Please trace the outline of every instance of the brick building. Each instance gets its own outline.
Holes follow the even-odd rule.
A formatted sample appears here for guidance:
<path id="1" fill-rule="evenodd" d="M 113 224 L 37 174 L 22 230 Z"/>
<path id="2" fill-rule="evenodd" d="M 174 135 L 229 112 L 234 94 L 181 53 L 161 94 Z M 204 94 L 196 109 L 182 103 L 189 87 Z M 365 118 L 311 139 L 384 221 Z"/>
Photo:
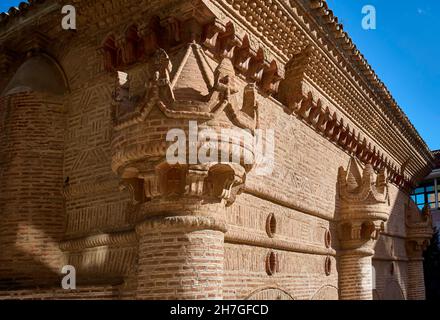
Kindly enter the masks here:
<path id="1" fill-rule="evenodd" d="M 440 230 L 440 166 L 440 150 L 434 150 L 433 153 L 435 160 L 435 165 L 433 170 L 413 191 L 411 195 L 412 200 L 416 203 L 419 208 L 423 208 L 425 206 L 429 206 L 431 211 L 433 226 Z"/>
<path id="2" fill-rule="evenodd" d="M 45 0 L 35 0 L 0 15 L 0 298 L 221 299 L 424 299 L 422 253 L 432 235 L 429 207 L 420 210 L 410 198 L 410 192 L 434 167 L 434 156 L 323 0 Z M 167 160 L 167 134 L 176 128 L 191 137 L 190 121 L 197 122 L 198 130 L 211 129 L 224 143 L 212 145 L 210 152 L 227 152 L 231 161 L 200 161 L 174 164 Z M 234 132 L 243 132 L 252 141 L 258 130 L 274 130 L 274 171 L 261 175 L 249 159 L 256 159 L 256 152 L 234 137 Z M 67 3 L 76 6 L 77 31 L 61 29 L 61 7 Z M 77 289 L 72 291 L 61 289 L 62 266 L 75 266 Z M 203 144 L 185 144 L 188 153 L 201 151 Z"/>

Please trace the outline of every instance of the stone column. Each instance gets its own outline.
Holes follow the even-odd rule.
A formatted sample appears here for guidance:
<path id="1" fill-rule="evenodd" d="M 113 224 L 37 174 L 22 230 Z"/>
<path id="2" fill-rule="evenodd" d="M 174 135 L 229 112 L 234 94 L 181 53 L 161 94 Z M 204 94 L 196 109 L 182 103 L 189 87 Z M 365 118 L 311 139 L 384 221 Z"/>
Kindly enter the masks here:
<path id="1" fill-rule="evenodd" d="M 411 201 L 407 207 L 406 218 L 407 234 L 406 247 L 408 258 L 408 277 L 407 300 L 425 300 L 425 287 L 423 261 L 423 253 L 428 246 L 433 233 L 432 226 L 432 221 L 429 206 L 426 206 L 421 213 L 415 204 Z"/>
<path id="2" fill-rule="evenodd" d="M 340 299 L 345 300 L 372 300 L 372 258 L 374 254 L 374 245 L 384 227 L 384 223 L 388 216 L 386 204 L 387 190 L 385 172 L 380 173 L 377 178 L 371 165 L 367 165 L 362 173 L 355 160 L 351 160 L 348 170 L 340 169 L 338 182 L 339 186 L 339 209 L 338 234 L 340 242 L 339 263 L 339 279 Z"/>

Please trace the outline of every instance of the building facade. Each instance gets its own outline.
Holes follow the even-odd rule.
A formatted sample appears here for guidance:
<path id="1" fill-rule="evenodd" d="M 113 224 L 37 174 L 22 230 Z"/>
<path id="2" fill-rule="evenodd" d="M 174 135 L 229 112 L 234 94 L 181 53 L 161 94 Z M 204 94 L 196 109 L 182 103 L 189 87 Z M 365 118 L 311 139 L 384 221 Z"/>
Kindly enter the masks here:
<path id="1" fill-rule="evenodd" d="M 323 0 L 73 0 L 35 0 L 0 15 L 0 298 L 198 299 L 424 299 L 423 252 L 432 236 L 430 208 L 419 209 L 410 197 L 411 190 L 434 168 L 434 156 Z M 273 158 L 268 157 L 271 170 L 262 173 L 256 160 L 260 154 L 243 140 L 274 146 Z M 172 131 L 188 138 L 178 151 L 184 152 L 183 161 L 170 162 L 169 151 L 175 143 L 166 138 Z M 76 8 L 77 30 L 63 30 L 61 8 L 68 3 Z M 66 290 L 61 287 L 64 265 L 76 267 L 76 290 Z M 221 140 L 199 138 L 202 131 Z M 212 157 L 227 154 L 226 160 Z"/>
<path id="2" fill-rule="evenodd" d="M 422 208 L 429 205 L 431 213 L 434 227 L 440 230 L 440 197 L 439 199 L 440 191 L 440 150 L 434 150 L 433 153 L 435 160 L 435 165 L 433 170 L 413 191 L 411 195 L 412 200 L 416 203 L 419 208 Z"/>

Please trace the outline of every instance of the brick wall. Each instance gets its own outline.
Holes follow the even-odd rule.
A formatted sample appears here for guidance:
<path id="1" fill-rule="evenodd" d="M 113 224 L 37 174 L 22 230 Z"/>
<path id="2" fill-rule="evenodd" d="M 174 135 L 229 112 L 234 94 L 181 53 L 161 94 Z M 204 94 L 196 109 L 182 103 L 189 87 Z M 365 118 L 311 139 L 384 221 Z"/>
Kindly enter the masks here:
<path id="1" fill-rule="evenodd" d="M 58 246 L 64 232 L 64 206 L 61 193 L 63 182 L 63 156 L 65 123 L 62 100 L 36 93 L 29 93 L 1 98 L 0 103 L 0 133 L 1 137 L 0 142 L 0 249 L 0 287 L 5 288 L 31 284 L 38 284 L 56 281 L 62 266 L 63 256 Z"/>
<path id="2" fill-rule="evenodd" d="M 244 299 L 253 297 L 307 299 L 337 297 L 340 276 L 336 223 L 339 206 L 337 179 L 339 167 L 347 168 L 350 155 L 295 116 L 287 113 L 285 107 L 273 98 L 258 94 L 260 128 L 275 130 L 275 167 L 271 176 L 258 176 L 251 172 L 247 177 L 245 190 L 226 211 L 227 231 L 199 230 L 150 230 L 143 232 L 141 240 L 107 247 L 100 242 L 86 241 L 89 237 L 104 235 L 111 237 L 121 232 L 134 232 L 137 217 L 127 192 L 119 190 L 119 179 L 111 169 L 112 150 L 137 143 L 163 140 L 170 127 L 186 128 L 187 120 L 164 121 L 155 119 L 163 116 L 159 110 L 154 110 L 141 126 L 132 129 L 132 140 L 111 143 L 113 136 L 111 109 L 114 74 L 104 72 L 103 60 L 97 50 L 105 37 L 133 20 L 149 17 L 160 7 L 160 1 L 147 1 L 141 6 L 133 6 L 131 1 L 115 1 L 109 7 L 104 0 L 95 2 L 95 8 L 84 9 L 81 18 L 95 21 L 86 32 L 80 32 L 52 47 L 52 53 L 64 68 L 71 90 L 60 103 L 43 96 L 27 94 L 0 100 L 0 274 L 4 287 L 27 283 L 34 273 L 56 278 L 63 260 L 59 244 L 63 240 L 67 262 L 76 266 L 81 280 L 111 282 L 117 280 L 125 283 L 121 290 L 126 297 L 157 298 L 167 297 Z M 409 274 L 404 242 L 405 234 L 404 204 L 408 196 L 394 185 L 390 185 L 390 218 L 375 248 L 376 285 L 380 296 L 385 296 L 388 282 L 398 283 L 405 296 Z M 131 67 L 133 91 L 141 93 L 148 75 L 144 63 Z M 114 298 L 113 288 L 102 291 L 99 285 L 90 287 L 90 294 L 80 293 L 72 297 Z M 372 282 L 369 260 L 362 264 L 352 263 L 353 270 Z M 59 291 L 32 293 L 22 291 L 10 295 L 40 298 L 62 295 Z M 276 232 L 269 237 L 267 231 L 267 219 L 271 213 L 276 217 Z M 267 260 L 272 252 L 277 259 L 275 272 L 268 272 Z M 326 247 L 325 236 L 328 231 L 332 236 L 331 248 Z M 215 68 L 216 61 L 211 58 L 206 62 Z M 245 81 L 238 79 L 239 86 L 244 88 Z M 184 78 L 181 82 L 189 83 L 192 78 Z M 326 273 L 326 264 L 330 264 L 330 272 Z M 197 70 L 189 68 L 184 74 Z M 394 262 L 394 273 L 389 271 Z M 171 55 L 173 63 L 179 60 Z"/>

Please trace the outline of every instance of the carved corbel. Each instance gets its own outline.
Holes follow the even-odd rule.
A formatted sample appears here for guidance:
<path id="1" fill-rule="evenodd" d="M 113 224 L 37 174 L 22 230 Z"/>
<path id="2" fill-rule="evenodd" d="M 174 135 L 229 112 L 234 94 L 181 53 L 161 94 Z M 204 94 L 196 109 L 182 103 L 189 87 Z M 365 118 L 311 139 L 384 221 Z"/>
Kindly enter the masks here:
<path id="1" fill-rule="evenodd" d="M 177 44 L 181 42 L 182 38 L 181 31 L 182 33 L 181 21 L 175 17 L 169 17 L 166 21 L 166 27 L 170 46 L 174 46 Z"/>
<path id="2" fill-rule="evenodd" d="M 232 163 L 227 164 L 217 164 L 210 168 L 207 179 L 207 191 L 210 196 L 215 198 L 227 200 L 226 201 L 227 204 L 232 204 L 243 186 L 245 181 L 245 170 L 242 166 Z"/>
<path id="3" fill-rule="evenodd" d="M 236 48 L 235 50 L 234 61 L 234 65 L 237 70 L 242 73 L 245 74 L 249 71 L 249 66 L 251 58 L 251 50 L 249 41 L 247 36 L 245 36 L 243 40 L 242 46 Z"/>
<path id="4" fill-rule="evenodd" d="M 161 191 L 160 182 L 159 176 L 155 170 L 152 170 L 142 175 L 144 182 L 144 190 L 146 199 L 151 200 L 161 196 L 162 195 Z"/>
<path id="5" fill-rule="evenodd" d="M 160 18 L 156 16 L 151 19 L 148 23 L 144 23 L 139 26 L 139 36 L 143 39 L 144 51 L 145 55 L 149 56 L 155 53 L 161 46 L 160 41 L 160 35 L 164 32 L 160 24 Z"/>
<path id="6" fill-rule="evenodd" d="M 250 59 L 248 71 L 247 76 L 251 82 L 260 83 L 262 79 L 265 65 L 264 62 L 264 55 L 263 50 L 260 49 L 254 57 L 253 55 L 251 59 Z"/>
<path id="7" fill-rule="evenodd" d="M 226 30 L 225 26 L 217 19 L 216 19 L 211 23 L 206 26 L 205 27 L 204 35 L 205 41 L 204 39 L 203 45 L 212 50 L 214 50 L 217 44 L 217 40 L 220 33 L 224 33 Z"/>
<path id="8" fill-rule="evenodd" d="M 116 46 L 120 48 L 122 61 L 124 65 L 129 65 L 135 63 L 142 55 L 144 49 L 143 47 L 142 40 L 139 36 L 137 26 L 132 26 L 124 32 L 118 35 L 115 40 Z"/>
<path id="9" fill-rule="evenodd" d="M 272 63 L 264 68 L 262 77 L 261 81 L 261 85 L 262 91 L 269 95 L 277 94 L 278 90 L 279 84 L 282 79 L 278 71 L 278 67 L 275 61 L 272 61 Z"/>
<path id="10" fill-rule="evenodd" d="M 232 60 L 234 56 L 234 51 L 236 47 L 241 47 L 242 43 L 241 39 L 236 35 L 235 29 L 232 23 L 229 23 L 226 27 L 225 32 L 219 34 L 217 39 L 217 43 L 216 50 L 218 54 L 221 58 L 227 58 Z"/>
<path id="11" fill-rule="evenodd" d="M 299 103 L 305 98 L 307 99 L 307 94 L 304 90 L 304 83 L 305 73 L 311 61 L 312 48 L 309 44 L 300 52 L 294 55 L 285 66 L 285 76 L 283 80 L 281 80 L 279 84 L 278 95 L 279 100 L 289 108 L 291 112 L 295 112 Z"/>
<path id="12" fill-rule="evenodd" d="M 107 71 L 113 71 L 120 65 L 121 61 L 121 53 L 120 49 L 116 46 L 115 38 L 112 34 L 111 36 L 107 37 L 100 48 L 99 47 L 98 52 L 102 55 L 103 59 L 104 69 Z"/>
<path id="13" fill-rule="evenodd" d="M 185 194 L 187 196 L 195 196 L 202 197 L 206 193 L 206 189 L 205 182 L 208 175 L 208 168 L 205 166 L 198 166 L 194 165 L 189 167 L 186 175 Z"/>

